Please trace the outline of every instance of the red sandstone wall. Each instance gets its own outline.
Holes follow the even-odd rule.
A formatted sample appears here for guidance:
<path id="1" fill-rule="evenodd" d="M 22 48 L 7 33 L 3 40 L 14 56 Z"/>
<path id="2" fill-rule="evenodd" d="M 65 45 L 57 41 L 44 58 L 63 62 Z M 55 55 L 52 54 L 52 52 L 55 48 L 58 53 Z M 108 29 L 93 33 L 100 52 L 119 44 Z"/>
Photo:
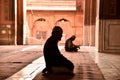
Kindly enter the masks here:
<path id="1" fill-rule="evenodd" d="M 77 39 L 76 37 L 75 43 L 78 44 L 82 44 L 83 40 L 82 42 L 83 38 L 83 14 L 82 12 L 68 11 L 27 11 L 27 21 L 28 25 L 27 32 L 27 44 L 44 44 L 44 43 L 49 36 L 51 35 L 51 31 L 53 27 L 53 26 L 58 25 L 62 27 L 63 29 L 63 34 L 62 41 L 59 43 L 64 43 L 66 39 L 70 37 L 72 35 L 76 35 Z M 69 21 L 66 22 L 59 22 L 57 21 L 61 19 L 63 18 Z M 45 19 L 45 21 L 43 20 L 44 21 L 40 20 L 42 21 L 37 21 L 35 20 L 41 19 L 43 19 L 41 18 Z"/>

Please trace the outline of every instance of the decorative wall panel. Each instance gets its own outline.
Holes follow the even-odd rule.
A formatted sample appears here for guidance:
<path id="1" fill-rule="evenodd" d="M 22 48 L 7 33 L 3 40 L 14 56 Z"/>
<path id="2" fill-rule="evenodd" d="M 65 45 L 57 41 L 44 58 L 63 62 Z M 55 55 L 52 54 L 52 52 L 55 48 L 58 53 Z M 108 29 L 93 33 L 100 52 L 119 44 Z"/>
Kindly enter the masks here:
<path id="1" fill-rule="evenodd" d="M 103 25 L 99 26 L 102 27 L 100 29 L 102 30 L 100 30 L 102 34 L 101 37 L 102 37 L 100 41 L 101 42 L 103 43 L 100 43 L 104 45 L 101 46 L 103 50 L 101 51 L 108 52 L 120 52 L 120 20 L 103 20 Z"/>

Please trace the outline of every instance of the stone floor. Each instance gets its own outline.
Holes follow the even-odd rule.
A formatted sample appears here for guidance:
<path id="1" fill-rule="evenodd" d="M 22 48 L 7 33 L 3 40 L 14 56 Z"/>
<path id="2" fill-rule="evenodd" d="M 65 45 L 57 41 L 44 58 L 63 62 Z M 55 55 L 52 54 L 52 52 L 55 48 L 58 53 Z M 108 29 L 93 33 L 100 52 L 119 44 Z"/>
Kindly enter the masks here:
<path id="1" fill-rule="evenodd" d="M 98 65 L 103 74 L 105 78 L 105 80 L 120 80 L 120 53 L 98 53 L 95 49 L 94 47 L 91 47 L 87 48 L 87 49 L 94 60 Z"/>
<path id="2" fill-rule="evenodd" d="M 35 78 L 41 71 L 45 66 L 44 60 L 42 54 L 42 48 L 44 47 L 36 45 L 31 45 L 33 46 L 0 46 L 0 80 L 31 80 Z M 120 54 L 112 53 L 98 53 L 95 49 L 94 47 L 85 46 L 81 46 L 81 49 L 79 51 L 81 55 L 83 53 L 88 53 L 92 58 L 98 66 L 100 69 L 105 79 L 106 80 L 120 80 Z M 64 52 L 63 47 L 60 46 L 60 49 L 63 54 Z M 92 79 L 80 79 L 83 80 L 94 80 Z M 66 79 L 69 80 L 73 80 L 73 79 Z M 75 54 L 75 55 L 79 55 L 79 54 Z M 79 78 L 81 78 L 80 75 Z M 74 80 L 77 80 L 75 78 Z M 76 61 L 78 62 L 77 59 Z M 68 56 L 67 54 L 66 56 Z M 75 59 L 74 60 L 75 62 Z"/>
<path id="3" fill-rule="evenodd" d="M 42 56 L 42 49 L 41 51 L 42 47 L 41 49 L 42 46 L 0 46 L 0 80 L 3 80 L 11 76 L 22 69 L 23 69 L 28 65 L 32 63 L 33 61 L 37 59 L 41 56 Z M 23 73 L 21 76 L 22 78 Z M 15 79 L 18 80 L 20 79 Z"/>
<path id="4" fill-rule="evenodd" d="M 61 51 L 62 54 L 68 59 L 73 62 L 74 66 L 75 66 L 74 69 L 74 76 L 67 75 L 63 74 L 65 75 L 61 74 L 57 75 L 58 74 L 53 74 L 46 76 L 42 76 L 42 75 L 41 71 L 33 80 L 104 80 L 103 74 L 101 72 L 99 68 L 95 62 L 94 61 L 89 54 L 90 53 L 86 51 L 85 48 L 77 52 L 66 52 L 63 48 Z"/>

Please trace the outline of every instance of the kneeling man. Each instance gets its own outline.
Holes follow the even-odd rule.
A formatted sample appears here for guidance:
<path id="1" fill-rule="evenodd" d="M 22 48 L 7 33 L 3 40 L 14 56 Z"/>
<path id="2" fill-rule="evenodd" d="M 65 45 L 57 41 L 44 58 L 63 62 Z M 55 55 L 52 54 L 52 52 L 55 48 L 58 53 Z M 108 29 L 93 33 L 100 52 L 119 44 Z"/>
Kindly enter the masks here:
<path id="1" fill-rule="evenodd" d="M 52 31 L 51 35 L 47 40 L 44 46 L 44 47 L 43 51 L 45 60 L 46 66 L 43 70 L 42 73 L 45 74 L 58 73 L 62 73 L 73 74 L 74 66 L 72 62 L 63 56 L 60 52 L 58 47 L 58 43 L 61 39 L 63 31 L 61 27 L 57 26 L 55 26 Z"/>

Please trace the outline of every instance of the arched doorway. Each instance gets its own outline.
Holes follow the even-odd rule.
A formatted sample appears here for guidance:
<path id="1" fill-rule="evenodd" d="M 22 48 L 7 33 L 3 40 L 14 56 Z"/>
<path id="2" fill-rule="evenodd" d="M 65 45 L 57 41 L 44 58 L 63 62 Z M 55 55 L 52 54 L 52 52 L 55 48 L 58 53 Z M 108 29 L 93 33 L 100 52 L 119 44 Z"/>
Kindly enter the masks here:
<path id="1" fill-rule="evenodd" d="M 49 26 L 49 22 L 44 18 L 40 18 L 36 20 L 35 20 L 31 29 L 30 30 L 29 37 L 27 39 L 27 44 L 41 44 L 41 45 L 45 43 L 46 39 L 50 36 L 51 32 L 50 29 L 51 31 L 51 27 Z"/>
<path id="2" fill-rule="evenodd" d="M 63 30 L 63 35 L 61 41 L 59 42 L 64 44 L 67 38 L 68 39 L 70 37 L 72 36 L 70 35 L 75 35 L 75 27 L 74 29 L 71 25 L 71 22 L 68 20 L 64 18 L 60 18 L 62 19 L 57 20 L 55 23 L 56 26 L 60 26 Z"/>

